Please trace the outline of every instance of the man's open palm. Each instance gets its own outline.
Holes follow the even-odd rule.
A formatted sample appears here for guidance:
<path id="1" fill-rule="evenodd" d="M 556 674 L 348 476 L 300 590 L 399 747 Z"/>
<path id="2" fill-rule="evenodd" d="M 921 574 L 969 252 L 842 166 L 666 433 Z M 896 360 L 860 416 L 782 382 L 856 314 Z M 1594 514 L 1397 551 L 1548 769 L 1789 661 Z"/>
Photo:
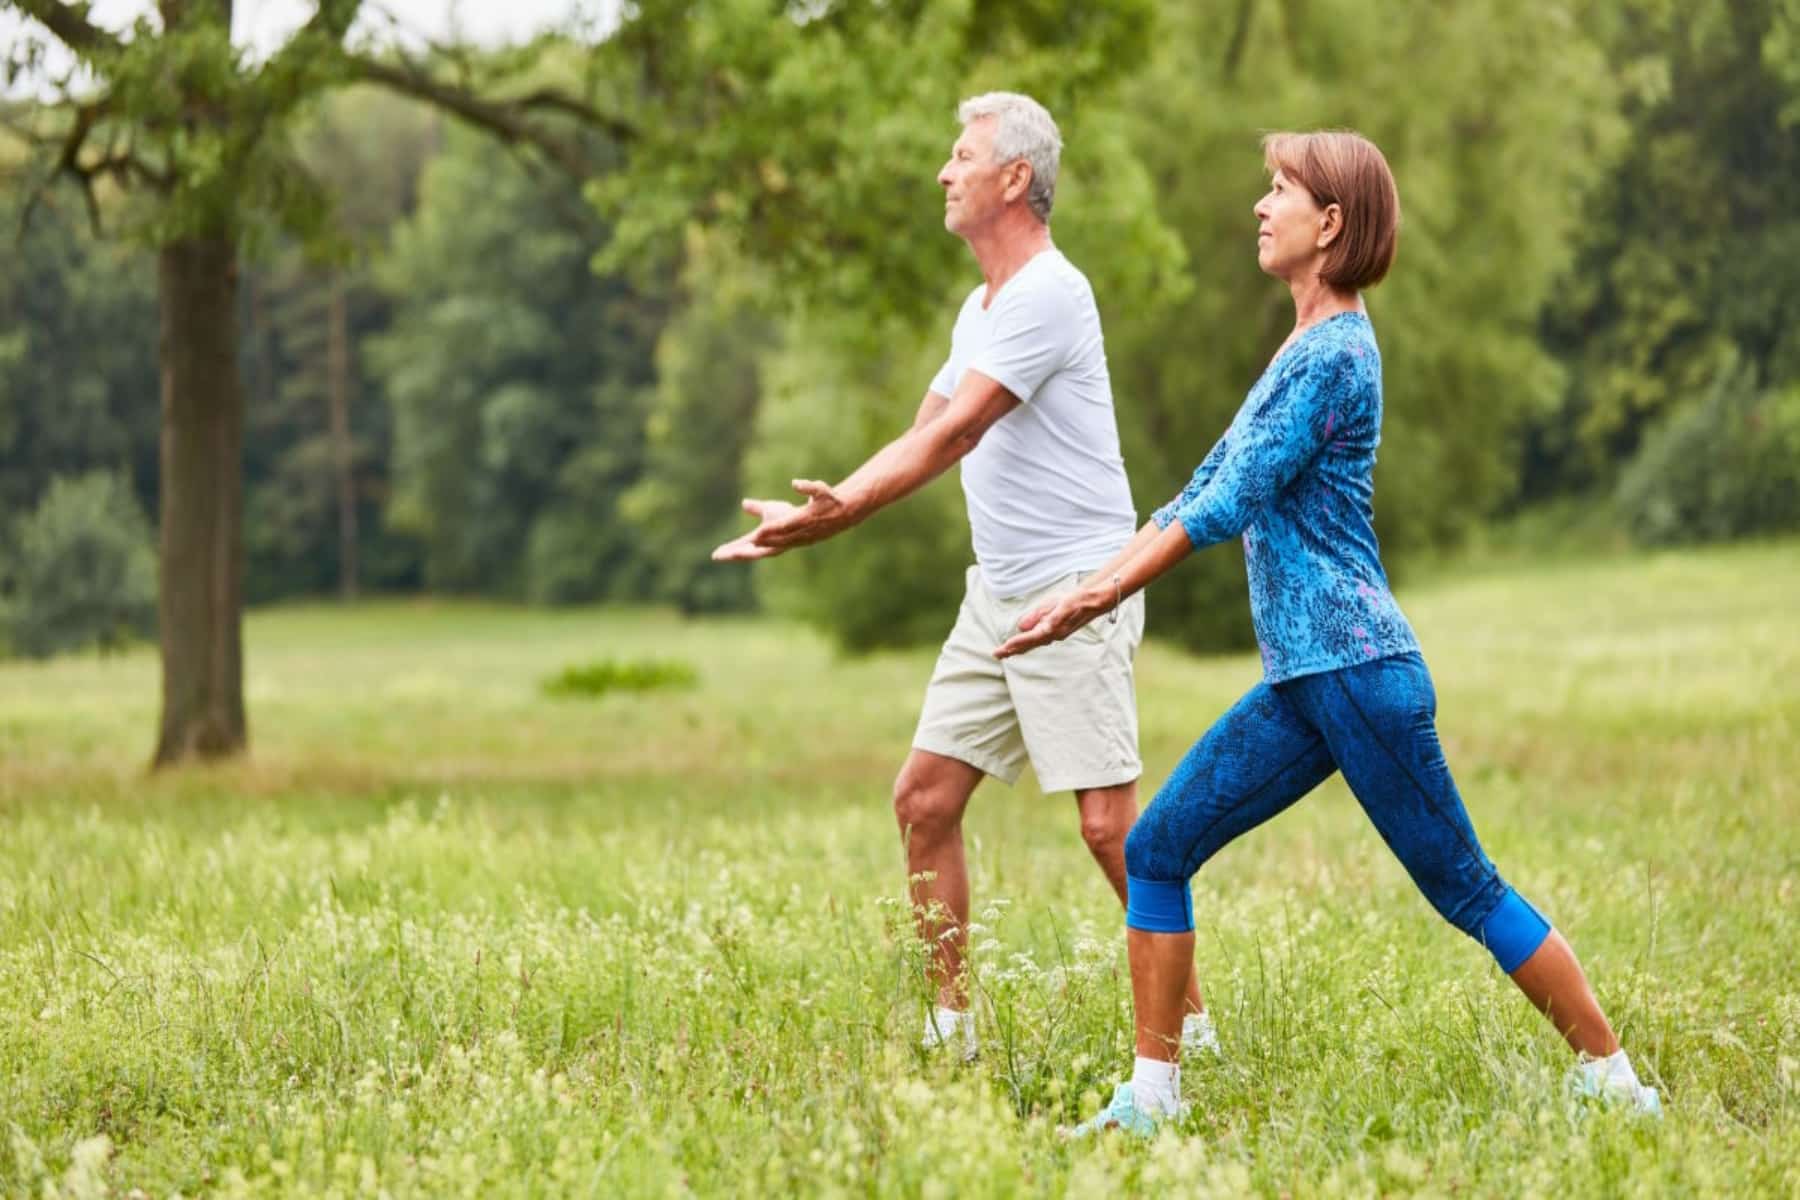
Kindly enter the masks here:
<path id="1" fill-rule="evenodd" d="M 741 503 L 744 511 L 758 518 L 759 524 L 747 533 L 714 549 L 711 556 L 714 561 L 747 561 L 769 557 L 798 546 L 804 546 L 831 536 L 847 524 L 845 507 L 833 489 L 822 481 L 797 479 L 792 482 L 795 490 L 809 497 L 806 505 L 798 506 L 782 501 L 747 498 Z"/>

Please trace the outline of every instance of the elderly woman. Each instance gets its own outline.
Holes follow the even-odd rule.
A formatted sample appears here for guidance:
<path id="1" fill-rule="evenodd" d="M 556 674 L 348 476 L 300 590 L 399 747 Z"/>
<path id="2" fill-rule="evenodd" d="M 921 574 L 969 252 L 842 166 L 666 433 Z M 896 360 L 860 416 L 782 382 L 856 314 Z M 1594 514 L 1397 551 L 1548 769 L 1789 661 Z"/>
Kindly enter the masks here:
<path id="1" fill-rule="evenodd" d="M 1077 1131 L 1117 1126 L 1145 1134 L 1178 1109 L 1181 1008 L 1195 941 L 1189 879 L 1230 841 L 1274 817 L 1339 770 L 1379 833 L 1441 916 L 1482 944 L 1581 1057 L 1573 1079 L 1579 1091 L 1658 1113 L 1658 1093 L 1639 1082 L 1567 942 L 1502 877 L 1482 849 L 1438 745 L 1433 684 L 1411 629 L 1390 592 L 1372 526 L 1372 476 L 1382 417 L 1380 353 L 1360 293 L 1383 279 L 1394 257 L 1400 215 L 1396 187 L 1380 150 L 1353 132 L 1272 135 L 1263 142 L 1271 189 L 1256 205 L 1259 266 L 1289 284 L 1295 307 L 1295 326 L 1189 484 L 1083 587 L 1025 615 L 1019 633 L 995 651 L 1004 658 L 1065 637 L 1118 606 L 1197 548 L 1242 535 L 1265 679 L 1223 715 L 1187 754 L 1133 828 L 1127 841 L 1128 943 L 1137 1027 L 1135 1071 L 1104 1111 Z"/>

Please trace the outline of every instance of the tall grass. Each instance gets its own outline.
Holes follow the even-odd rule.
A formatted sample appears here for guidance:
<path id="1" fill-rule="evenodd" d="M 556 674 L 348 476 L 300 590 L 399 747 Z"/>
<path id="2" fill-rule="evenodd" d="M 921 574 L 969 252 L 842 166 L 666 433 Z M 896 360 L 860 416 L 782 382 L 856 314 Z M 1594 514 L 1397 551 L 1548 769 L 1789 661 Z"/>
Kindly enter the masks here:
<path id="1" fill-rule="evenodd" d="M 1190 1119 L 1152 1144 L 1064 1145 L 1055 1126 L 1090 1112 L 1131 1061 L 1120 913 L 1081 845 L 1069 797 L 984 785 L 968 816 L 983 1057 L 970 1068 L 923 1057 L 914 1045 L 925 1001 L 888 797 L 930 665 L 929 651 L 842 661 L 806 632 L 772 623 L 415 604 L 263 611 L 248 626 L 254 756 L 245 765 L 145 776 L 157 698 L 154 655 L 0 664 L 0 1193 L 23 1194 L 659 1195 L 773 1193 L 915 1195 L 1175 1193 L 1794 1194 L 1800 1190 L 1800 977 L 1795 877 L 1800 865 L 1800 641 L 1792 630 L 1800 557 L 1792 543 L 1699 554 L 1521 568 L 1402 593 L 1436 675 L 1446 749 L 1491 855 L 1574 942 L 1641 1070 L 1663 1088 L 1670 1115 L 1658 1125 L 1573 1107 L 1560 1090 L 1567 1054 L 1478 948 L 1437 921 L 1337 782 L 1225 852 L 1196 882 L 1200 969 L 1226 1054 L 1186 1067 Z M 1257 673 L 1251 659 L 1194 660 L 1152 640 L 1138 660 L 1149 787 Z M 569 662 L 648 656 L 695 664 L 697 687 L 556 702 L 538 684 Z"/>

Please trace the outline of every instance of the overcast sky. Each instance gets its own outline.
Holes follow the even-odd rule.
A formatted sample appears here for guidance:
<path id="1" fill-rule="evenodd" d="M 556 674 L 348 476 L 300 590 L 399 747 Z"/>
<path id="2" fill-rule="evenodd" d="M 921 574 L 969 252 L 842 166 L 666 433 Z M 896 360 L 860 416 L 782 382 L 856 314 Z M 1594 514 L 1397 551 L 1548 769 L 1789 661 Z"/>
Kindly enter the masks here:
<path id="1" fill-rule="evenodd" d="M 608 28 L 619 7 L 619 0 L 365 0 L 353 38 L 363 32 L 383 42 L 398 38 L 414 45 L 421 39 L 443 40 L 453 35 L 491 46 L 525 39 L 546 29 L 564 27 L 577 22 L 596 33 Z M 235 0 L 232 37 L 262 58 L 279 45 L 316 9 L 311 0 Z M 156 11 L 153 0 L 93 0 L 90 19 L 103 28 L 116 31 L 125 30 L 136 17 Z M 0 48 L 9 48 L 29 25 L 41 34 L 45 31 L 24 19 L 0 0 Z"/>

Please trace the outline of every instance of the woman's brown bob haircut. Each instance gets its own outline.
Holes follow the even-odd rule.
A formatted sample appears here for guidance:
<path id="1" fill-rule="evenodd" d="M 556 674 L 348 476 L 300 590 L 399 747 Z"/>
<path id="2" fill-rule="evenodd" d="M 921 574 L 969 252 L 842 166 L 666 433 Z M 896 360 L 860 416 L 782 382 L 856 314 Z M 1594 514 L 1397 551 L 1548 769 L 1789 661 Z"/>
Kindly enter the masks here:
<path id="1" fill-rule="evenodd" d="M 1336 202 L 1342 211 L 1342 231 L 1328 248 L 1318 276 L 1327 284 L 1344 290 L 1360 290 L 1375 286 L 1386 275 L 1395 257 L 1400 213 L 1396 186 L 1385 158 L 1371 141 L 1351 131 L 1302 133 L 1277 132 L 1263 138 L 1265 165 L 1271 174 L 1279 170 L 1287 180 L 1306 188 L 1321 209 Z"/>

